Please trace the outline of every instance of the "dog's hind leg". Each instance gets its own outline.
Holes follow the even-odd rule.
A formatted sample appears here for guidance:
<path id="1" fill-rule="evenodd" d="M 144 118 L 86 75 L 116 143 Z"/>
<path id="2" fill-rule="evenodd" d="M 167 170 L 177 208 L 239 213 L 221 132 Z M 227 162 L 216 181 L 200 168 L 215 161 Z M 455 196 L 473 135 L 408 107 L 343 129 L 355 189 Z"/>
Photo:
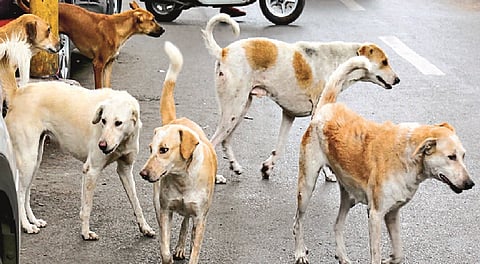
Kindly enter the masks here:
<path id="1" fill-rule="evenodd" d="M 138 199 L 136 192 L 135 183 L 132 172 L 133 168 L 133 164 L 130 164 L 122 160 L 117 160 L 117 172 L 119 176 L 131 204 L 134 210 L 134 213 L 137 219 L 136 220 L 141 232 L 145 235 L 149 237 L 155 236 L 154 230 L 149 226 L 144 217 L 143 212 Z"/>
<path id="2" fill-rule="evenodd" d="M 188 232 L 189 222 L 189 217 L 185 216 L 182 222 L 178 240 L 173 257 L 174 260 L 181 260 L 185 259 L 186 247 L 186 240 Z"/>
<path id="3" fill-rule="evenodd" d="M 334 228 L 335 233 L 336 247 L 336 256 L 335 256 L 338 260 L 340 264 L 346 264 L 351 263 L 347 256 L 344 238 L 344 233 L 345 221 L 348 213 L 351 207 L 355 206 L 355 201 L 351 199 L 349 194 L 341 184 L 340 187 L 340 205 Z"/>
<path id="4" fill-rule="evenodd" d="M 387 259 L 382 261 L 382 263 L 387 264 L 393 264 L 402 263 L 404 258 L 403 249 L 402 243 L 400 235 L 400 227 L 399 208 L 396 208 L 387 213 L 384 218 L 390 238 L 392 245 L 392 252 L 391 256 Z"/>
<path id="5" fill-rule="evenodd" d="M 300 146 L 299 161 L 297 193 L 297 209 L 295 217 L 293 232 L 295 239 L 295 258 L 297 264 L 304 264 L 309 263 L 307 256 L 308 252 L 304 240 L 304 219 L 306 211 L 315 187 L 320 170 L 326 163 L 326 158 L 320 148 L 320 143 L 317 136 L 314 131 L 316 129 L 310 125 L 305 132 Z"/>
<path id="6" fill-rule="evenodd" d="M 294 121 L 295 117 L 288 114 L 287 112 L 283 111 L 282 114 L 282 120 L 280 130 L 277 141 L 275 149 L 271 153 L 270 157 L 262 163 L 262 167 L 261 171 L 263 179 L 268 179 L 272 173 L 275 164 L 278 159 L 283 153 L 285 149 L 286 142 L 288 138 L 288 135 Z"/>
<path id="7" fill-rule="evenodd" d="M 224 151 L 230 163 L 230 167 L 236 174 L 240 174 L 244 171 L 241 166 L 236 159 L 232 148 L 230 144 L 230 141 L 233 133 L 243 119 L 248 110 L 250 106 L 253 98 L 249 95 L 244 99 L 237 98 L 233 99 L 220 99 L 221 117 L 215 133 L 212 138 L 211 141 L 214 146 L 221 142 Z M 232 104 L 232 100 L 239 101 Z"/>

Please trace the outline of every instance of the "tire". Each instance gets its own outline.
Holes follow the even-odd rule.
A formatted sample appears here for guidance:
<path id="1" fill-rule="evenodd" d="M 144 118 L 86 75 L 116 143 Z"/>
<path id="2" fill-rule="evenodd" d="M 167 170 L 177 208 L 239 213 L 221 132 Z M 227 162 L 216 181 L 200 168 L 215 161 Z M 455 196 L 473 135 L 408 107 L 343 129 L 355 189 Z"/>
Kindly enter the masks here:
<path id="1" fill-rule="evenodd" d="M 259 0 L 260 7 L 263 14 L 269 21 L 277 25 L 287 25 L 293 22 L 300 16 L 303 11 L 305 3 L 305 0 Z"/>
<path id="2" fill-rule="evenodd" d="M 182 10 L 176 3 L 168 1 L 154 0 L 146 0 L 145 3 L 146 9 L 152 13 L 155 17 L 155 19 L 159 22 L 171 22 L 175 20 L 181 14 Z"/>

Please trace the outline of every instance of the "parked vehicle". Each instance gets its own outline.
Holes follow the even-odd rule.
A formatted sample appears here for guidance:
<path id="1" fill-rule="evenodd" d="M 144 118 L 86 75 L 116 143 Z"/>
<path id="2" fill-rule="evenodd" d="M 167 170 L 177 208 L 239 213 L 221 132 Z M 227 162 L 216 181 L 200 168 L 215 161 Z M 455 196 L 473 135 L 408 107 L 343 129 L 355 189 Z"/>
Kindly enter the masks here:
<path id="1" fill-rule="evenodd" d="M 236 6 L 243 6 L 255 3 L 258 0 L 139 0 L 145 3 L 146 9 L 155 15 L 156 20 L 160 22 L 170 22 L 176 19 L 180 15 L 182 11 L 193 7 L 208 6 L 213 7 Z M 286 25 L 292 23 L 300 16 L 303 11 L 305 3 L 305 0 L 259 0 L 259 5 L 264 16 L 271 22 L 277 25 Z"/>
<path id="2" fill-rule="evenodd" d="M 18 182 L 18 174 L 15 159 L 8 132 L 3 118 L 0 118 L 0 263 L 5 264 L 19 264 L 20 240 L 20 226 L 19 222 L 17 198 Z"/>

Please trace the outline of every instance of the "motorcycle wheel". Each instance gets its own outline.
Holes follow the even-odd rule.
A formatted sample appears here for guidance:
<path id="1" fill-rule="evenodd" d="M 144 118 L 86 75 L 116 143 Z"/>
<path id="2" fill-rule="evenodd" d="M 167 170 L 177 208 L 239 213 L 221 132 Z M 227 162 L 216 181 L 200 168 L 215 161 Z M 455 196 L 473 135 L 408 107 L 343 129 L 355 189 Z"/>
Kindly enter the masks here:
<path id="1" fill-rule="evenodd" d="M 183 9 L 180 9 L 176 3 L 168 1 L 154 0 L 146 0 L 145 3 L 146 9 L 152 13 L 155 17 L 155 19 L 159 22 L 171 22 L 177 18 L 181 14 L 182 10 Z"/>
<path id="2" fill-rule="evenodd" d="M 269 21 L 277 25 L 287 25 L 293 22 L 300 16 L 303 11 L 305 3 L 305 0 L 259 0 L 260 7 L 263 14 Z"/>

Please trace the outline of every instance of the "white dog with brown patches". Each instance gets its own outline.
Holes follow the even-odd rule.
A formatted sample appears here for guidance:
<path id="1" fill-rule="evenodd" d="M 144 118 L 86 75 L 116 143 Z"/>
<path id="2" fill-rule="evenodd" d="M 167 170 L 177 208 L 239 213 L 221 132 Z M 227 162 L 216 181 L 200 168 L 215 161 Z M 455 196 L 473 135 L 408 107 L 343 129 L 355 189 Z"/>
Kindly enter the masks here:
<path id="1" fill-rule="evenodd" d="M 317 180 L 319 170 L 325 165 L 329 165 L 337 177 L 340 187 L 341 202 L 335 225 L 336 257 L 340 263 L 350 263 L 346 251 L 343 232 L 346 218 L 349 209 L 359 202 L 368 205 L 371 263 L 381 263 L 381 226 L 384 218 L 390 237 L 393 251 L 390 257 L 382 263 L 401 263 L 404 257 L 400 236 L 399 209 L 413 197 L 422 181 L 432 178 L 446 183 L 457 194 L 474 186 L 463 162 L 465 151 L 452 126 L 446 123 L 438 125 L 424 125 L 409 123 L 393 124 L 389 122 L 381 124 L 366 120 L 340 103 L 336 103 L 337 96 L 344 87 L 348 86 L 348 82 L 361 76 L 373 74 L 374 66 L 367 58 L 359 56 L 351 59 L 339 66 L 330 78 L 317 106 L 311 122 L 303 136 L 300 147 L 297 200 L 297 209 L 294 227 L 296 264 L 308 263 L 304 241 L 304 216 Z"/>
<path id="2" fill-rule="evenodd" d="M 173 263 L 173 259 L 185 259 L 186 241 L 190 217 L 193 221 L 189 264 L 198 263 L 200 250 L 204 235 L 207 215 L 212 201 L 217 167 L 217 157 L 213 147 L 200 127 L 192 121 L 186 118 L 177 118 L 174 99 L 174 90 L 177 77 L 180 72 L 183 62 L 182 54 L 171 42 L 165 42 L 165 50 L 171 61 L 163 87 L 160 103 L 160 110 L 163 126 L 156 128 L 150 147 L 151 155 L 141 171 L 140 174 L 144 179 L 154 183 L 154 204 L 161 233 L 160 237 L 161 243 L 160 247 L 161 251 L 162 263 Z M 173 212 L 177 212 L 184 217 L 181 227 L 179 238 L 173 256 L 170 252 L 170 244 Z"/>
<path id="3" fill-rule="evenodd" d="M 222 21 L 231 25 L 235 34 L 239 34 L 239 24 L 225 14 L 217 14 L 207 23 L 206 28 L 203 32 L 206 45 L 210 52 L 216 59 L 215 84 L 221 115 L 216 131 L 211 140 L 214 147 L 221 142 L 228 158 L 233 171 L 238 174 L 242 174 L 242 168 L 236 159 L 230 144 L 232 134 L 241 122 L 251 103 L 253 96 L 268 96 L 282 108 L 283 112 L 279 136 L 275 148 L 268 159 L 263 162 L 261 171 L 264 178 L 269 178 L 275 163 L 284 150 L 289 131 L 295 118 L 309 116 L 317 102 L 323 89 L 325 81 L 337 66 L 353 56 L 360 55 L 366 56 L 376 67 L 381 68 L 379 75 L 361 80 L 371 82 L 388 89 L 400 81 L 396 74 L 392 69 L 384 52 L 377 45 L 370 43 L 357 43 L 335 42 L 326 43 L 316 42 L 299 42 L 291 44 L 272 39 L 262 38 L 252 38 L 235 41 L 223 49 L 218 45 L 213 36 L 214 27 Z"/>
<path id="4" fill-rule="evenodd" d="M 90 230 L 89 223 L 97 177 L 104 168 L 113 162 L 117 162 L 117 171 L 134 211 L 141 232 L 148 236 L 154 236 L 154 231 L 146 222 L 136 194 L 135 185 L 132 170 L 139 146 L 139 135 L 141 126 L 139 105 L 135 98 L 124 91 L 116 91 L 109 89 L 91 90 L 61 82 L 40 82 L 30 83 L 20 88 L 17 87 L 13 69 L 4 61 L 0 61 L 0 79 L 10 106 L 6 118 L 6 122 L 16 155 L 17 164 L 19 169 L 19 188 L 18 193 L 19 215 L 23 229 L 28 233 L 38 233 L 40 227 L 46 227 L 46 222 L 35 217 L 30 206 L 30 190 L 34 176 L 40 166 L 42 158 L 44 141 L 47 135 L 54 138 L 59 144 L 62 149 L 70 153 L 76 158 L 84 163 L 83 168 L 81 204 L 80 218 L 82 222 L 81 234 L 85 240 L 98 240 L 97 234 Z"/>

